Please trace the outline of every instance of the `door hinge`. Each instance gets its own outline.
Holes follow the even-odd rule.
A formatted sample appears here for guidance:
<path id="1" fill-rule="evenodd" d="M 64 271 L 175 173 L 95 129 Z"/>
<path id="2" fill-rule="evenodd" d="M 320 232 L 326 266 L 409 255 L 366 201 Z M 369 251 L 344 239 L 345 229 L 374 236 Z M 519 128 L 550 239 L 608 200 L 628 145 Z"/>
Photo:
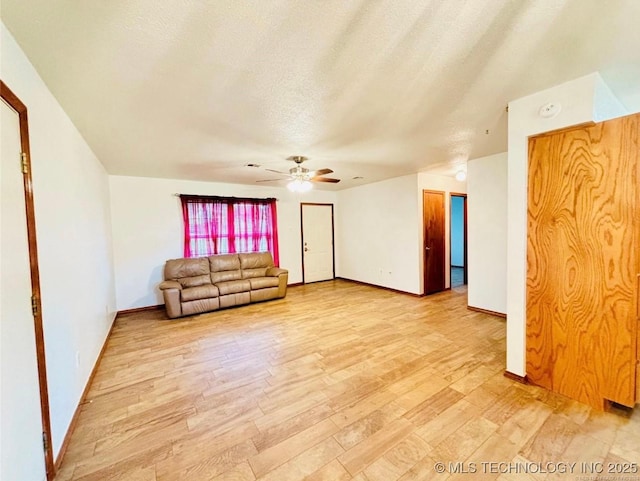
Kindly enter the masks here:
<path id="1" fill-rule="evenodd" d="M 47 451 L 48 449 L 48 438 L 46 433 L 44 432 L 42 432 L 42 439 L 44 451 Z"/>
<path id="2" fill-rule="evenodd" d="M 33 316 L 36 316 L 38 311 L 38 309 L 37 298 L 34 296 L 31 297 L 31 302 L 32 312 Z"/>
<path id="3" fill-rule="evenodd" d="M 23 174 L 27 174 L 28 172 L 28 161 L 27 154 L 23 152 L 21 154 L 21 169 Z"/>

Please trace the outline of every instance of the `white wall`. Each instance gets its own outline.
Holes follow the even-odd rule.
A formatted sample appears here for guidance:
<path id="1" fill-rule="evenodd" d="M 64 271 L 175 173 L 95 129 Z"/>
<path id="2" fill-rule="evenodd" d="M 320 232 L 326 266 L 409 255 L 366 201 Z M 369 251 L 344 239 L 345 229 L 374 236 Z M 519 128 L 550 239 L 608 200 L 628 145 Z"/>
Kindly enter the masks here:
<path id="1" fill-rule="evenodd" d="M 445 192 L 445 287 L 450 288 L 450 193 L 466 193 L 466 182 L 461 182 L 452 177 L 431 174 L 422 172 L 418 174 L 418 196 L 419 208 L 418 229 L 420 246 L 420 262 L 422 267 L 424 260 L 424 253 L 422 248 L 424 235 L 423 230 L 423 215 L 422 211 L 423 195 L 423 190 L 432 190 Z M 422 273 L 420 275 L 420 293 L 424 290 L 424 281 Z"/>
<path id="2" fill-rule="evenodd" d="M 447 177 L 420 174 L 402 177 L 337 192 L 314 190 L 305 194 L 293 194 L 284 188 L 199 182 L 151 178 L 110 176 L 111 205 L 117 306 L 118 310 L 162 304 L 163 300 L 157 286 L 161 281 L 163 267 L 166 259 L 183 257 L 182 218 L 179 199 L 173 193 L 183 193 L 245 197 L 278 197 L 278 217 L 281 266 L 290 270 L 289 283 L 302 282 L 302 266 L 300 228 L 300 202 L 334 203 L 335 207 L 336 275 L 417 294 L 422 293 L 422 219 L 421 188 L 460 192 L 465 192 L 464 184 Z M 447 194 L 447 236 L 446 243 L 448 263 L 448 226 L 449 200 Z"/>
<path id="3" fill-rule="evenodd" d="M 468 226 L 468 305 L 504 314 L 507 308 L 506 294 L 507 270 L 507 152 L 471 160 L 467 164 Z"/>
<path id="4" fill-rule="evenodd" d="M 201 182 L 166 179 L 119 176 L 110 176 L 110 182 L 117 309 L 122 310 L 154 305 L 163 304 L 162 296 L 157 286 L 163 279 L 163 269 L 166 260 L 183 257 L 183 224 L 180 200 L 174 193 L 264 198 L 273 197 L 279 199 L 277 206 L 280 266 L 289 270 L 289 283 L 297 283 L 302 281 L 300 202 L 331 203 L 336 204 L 336 193 L 316 189 L 304 194 L 294 194 L 284 188 Z"/>
<path id="5" fill-rule="evenodd" d="M 508 136 L 508 209 L 507 252 L 508 256 L 507 273 L 507 370 L 515 374 L 524 376 L 526 372 L 526 276 L 527 205 L 528 137 L 537 134 L 592 121 L 600 121 L 622 115 L 626 113 L 622 106 L 615 98 L 597 72 L 514 101 L 509 103 Z M 544 118 L 538 114 L 540 107 L 550 102 L 561 104 L 561 112 L 553 118 Z"/>
<path id="6" fill-rule="evenodd" d="M 1 78 L 28 108 L 41 289 L 54 455 L 58 453 L 63 439 L 115 315 L 115 296 L 112 267 L 108 177 L 103 167 L 46 86 L 6 28 L 3 23 L 0 28 L 1 42 Z M 30 459 L 15 459 L 14 463 L 30 463 Z M 42 441 L 39 437 L 31 441 L 40 447 Z M 2 434 L 20 437 L 20 432 Z M 33 412 L 31 416 L 40 416 L 39 412 Z"/>
<path id="7" fill-rule="evenodd" d="M 338 233 L 337 242 L 338 250 L 336 276 L 417 294 L 421 293 L 420 255 L 421 245 L 419 237 L 420 233 L 417 220 L 420 216 L 421 208 L 417 200 L 417 175 L 413 174 L 344 190 L 338 192 L 339 212 L 337 217 Z"/>

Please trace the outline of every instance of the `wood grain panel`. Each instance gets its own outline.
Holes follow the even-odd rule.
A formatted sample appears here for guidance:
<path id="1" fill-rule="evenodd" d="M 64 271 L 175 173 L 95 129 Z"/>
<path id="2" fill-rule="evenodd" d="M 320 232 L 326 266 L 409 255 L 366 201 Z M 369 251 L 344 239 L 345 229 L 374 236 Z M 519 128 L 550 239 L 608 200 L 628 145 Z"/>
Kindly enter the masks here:
<path id="1" fill-rule="evenodd" d="M 640 114 L 577 129 L 562 131 L 529 139 L 527 323 L 527 377 L 534 383 L 602 409 L 608 399 L 632 407 L 635 401 L 636 325 L 636 278 L 638 266 L 638 207 L 637 198 Z"/>
<path id="2" fill-rule="evenodd" d="M 444 192 L 424 190 L 423 196 L 424 238 L 424 290 L 425 294 L 429 294 L 439 292 L 445 289 L 445 196 Z"/>

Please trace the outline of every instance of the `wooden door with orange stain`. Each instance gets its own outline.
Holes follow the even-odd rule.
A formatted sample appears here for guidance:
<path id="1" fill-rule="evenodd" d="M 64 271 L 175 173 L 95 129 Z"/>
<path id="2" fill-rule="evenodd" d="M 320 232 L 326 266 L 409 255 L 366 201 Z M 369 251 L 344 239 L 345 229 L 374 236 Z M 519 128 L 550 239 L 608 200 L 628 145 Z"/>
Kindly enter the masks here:
<path id="1" fill-rule="evenodd" d="M 445 193 L 440 191 L 435 191 L 423 190 L 423 197 L 424 250 L 424 293 L 429 294 L 439 292 L 445 290 Z"/>
<path id="2" fill-rule="evenodd" d="M 638 163 L 640 159 L 640 114 L 583 127 L 563 130 L 531 138 L 529 144 L 527 284 L 527 377 L 534 383 L 600 409 L 606 408 L 610 400 L 629 407 L 635 404 L 637 349 L 637 329 L 640 215 L 638 192 Z"/>

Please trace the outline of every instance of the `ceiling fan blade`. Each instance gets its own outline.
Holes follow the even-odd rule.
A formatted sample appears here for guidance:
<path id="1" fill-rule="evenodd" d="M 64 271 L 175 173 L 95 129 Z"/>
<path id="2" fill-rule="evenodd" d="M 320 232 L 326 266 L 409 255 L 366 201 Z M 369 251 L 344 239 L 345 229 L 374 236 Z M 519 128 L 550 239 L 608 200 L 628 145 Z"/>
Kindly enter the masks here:
<path id="1" fill-rule="evenodd" d="M 284 172 L 271 169 L 264 169 L 267 171 L 276 173 L 284 175 L 289 175 L 289 173 L 288 172 Z"/>
<path id="2" fill-rule="evenodd" d="M 333 173 L 333 170 L 326 168 L 322 169 L 320 169 L 315 171 L 315 176 L 325 175 L 328 174 Z"/>
<path id="3" fill-rule="evenodd" d="M 321 182 L 332 183 L 336 183 L 340 182 L 340 179 L 331 178 L 321 177 L 314 177 L 310 179 L 310 180 L 314 182 Z"/>
<path id="4" fill-rule="evenodd" d="M 254 182 L 275 182 L 285 180 L 289 180 L 286 178 L 283 178 L 279 179 L 269 179 L 257 180 Z"/>

